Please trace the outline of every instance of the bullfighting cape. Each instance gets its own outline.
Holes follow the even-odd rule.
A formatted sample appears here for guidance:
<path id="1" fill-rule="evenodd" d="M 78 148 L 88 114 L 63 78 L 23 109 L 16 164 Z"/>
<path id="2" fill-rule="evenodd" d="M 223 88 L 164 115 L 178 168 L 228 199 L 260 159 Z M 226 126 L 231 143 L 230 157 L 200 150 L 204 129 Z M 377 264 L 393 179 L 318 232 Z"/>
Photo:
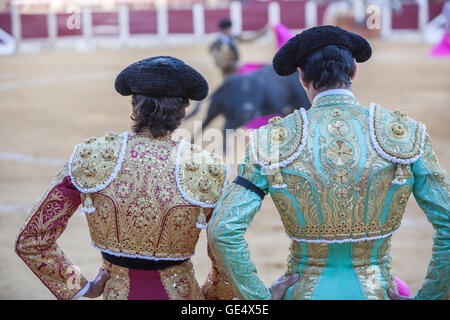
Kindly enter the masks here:
<path id="1" fill-rule="evenodd" d="M 432 255 L 426 278 L 416 298 L 425 299 L 446 298 L 450 283 L 448 249 L 450 245 L 449 182 L 447 174 L 439 166 L 424 125 L 410 118 L 402 110 L 391 111 L 374 104 L 367 108 L 360 105 L 351 92 L 346 90 L 331 90 L 317 96 L 310 110 L 299 109 L 285 118 L 275 118 L 267 125 L 251 133 L 246 156 L 235 182 L 228 187 L 215 210 L 208 229 L 208 237 L 213 254 L 222 271 L 230 280 L 238 297 L 248 299 L 267 299 L 271 297 L 270 291 L 258 277 L 243 235 L 259 209 L 264 195 L 270 195 L 278 211 L 286 233 L 291 240 L 290 252 L 285 274 L 300 273 L 300 280 L 286 291 L 285 299 L 387 299 L 387 288 L 396 289 L 390 254 L 390 239 L 400 225 L 407 201 L 412 193 L 436 231 Z"/>
<path id="2" fill-rule="evenodd" d="M 111 133 L 101 138 L 91 138 L 76 146 L 68 164 L 62 169 L 31 214 L 21 231 L 16 242 L 16 252 L 58 299 L 74 299 L 84 294 L 88 287 L 87 281 L 65 256 L 56 241 L 65 229 L 69 219 L 80 204 L 88 222 L 92 245 L 104 255 L 118 259 L 137 259 L 159 263 L 173 263 L 168 267 L 143 272 L 115 265 L 103 260 L 104 267 L 113 273 L 105 286 L 104 299 L 230 299 L 234 296 L 218 271 L 212 258 L 212 269 L 202 289 L 195 278 L 192 264 L 189 259 L 194 253 L 200 230 L 206 227 L 211 214 L 226 185 L 228 170 L 218 157 L 184 141 L 175 141 L 169 135 L 158 138 L 142 134 L 131 135 Z M 77 278 L 78 286 L 70 285 L 69 279 Z"/>

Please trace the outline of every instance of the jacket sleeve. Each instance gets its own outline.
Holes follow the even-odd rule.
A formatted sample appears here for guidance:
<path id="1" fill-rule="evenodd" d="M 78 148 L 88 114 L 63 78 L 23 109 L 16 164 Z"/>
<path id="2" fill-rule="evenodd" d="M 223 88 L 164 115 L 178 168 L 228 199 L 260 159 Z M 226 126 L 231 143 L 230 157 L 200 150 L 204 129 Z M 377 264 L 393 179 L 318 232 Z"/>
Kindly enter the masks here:
<path id="1" fill-rule="evenodd" d="M 52 293 L 59 299 L 70 299 L 77 298 L 83 295 L 89 287 L 89 283 L 80 273 L 78 267 L 73 265 L 66 257 L 56 242 L 66 228 L 69 219 L 80 204 L 80 193 L 72 184 L 68 172 L 67 164 L 56 176 L 41 199 L 36 205 L 20 231 L 15 244 L 15 250 L 18 255 Z"/>
<path id="2" fill-rule="evenodd" d="M 204 296 L 206 300 L 232 300 L 235 296 L 232 289 L 231 285 L 224 274 L 220 272 L 217 266 L 216 262 L 211 252 L 210 248 L 208 243 L 207 252 L 208 250 L 208 255 L 211 261 L 211 268 L 206 280 L 202 287 L 202 291 Z"/>
<path id="3" fill-rule="evenodd" d="M 440 167 L 436 156 L 432 149 L 430 137 L 426 136 L 423 156 L 411 166 L 414 177 L 413 193 L 418 204 L 426 215 L 434 230 L 432 254 L 428 268 L 426 277 L 422 286 L 415 297 L 417 299 L 446 299 L 450 288 L 450 226 L 449 203 L 449 178 L 446 172 Z"/>
<path id="4" fill-rule="evenodd" d="M 229 185 L 214 211 L 207 230 L 208 240 L 211 250 L 219 270 L 226 275 L 232 285 L 234 294 L 240 299 L 270 299 L 272 295 L 270 291 L 257 275 L 257 271 L 251 258 L 247 243 L 244 236 L 253 219 L 254 215 L 259 211 L 262 201 L 261 197 L 254 192 L 234 183 Z M 240 176 L 249 181 L 262 190 L 266 195 L 268 192 L 268 186 L 267 177 L 260 173 L 260 168 L 251 164 L 248 160 L 248 152 L 245 163 L 240 166 Z"/>

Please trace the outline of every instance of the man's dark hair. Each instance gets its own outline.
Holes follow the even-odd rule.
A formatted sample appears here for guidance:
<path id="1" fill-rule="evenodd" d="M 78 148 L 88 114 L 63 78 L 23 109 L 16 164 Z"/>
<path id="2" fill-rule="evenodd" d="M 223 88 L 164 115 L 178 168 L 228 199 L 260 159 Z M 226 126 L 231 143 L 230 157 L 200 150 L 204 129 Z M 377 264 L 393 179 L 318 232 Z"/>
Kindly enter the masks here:
<path id="1" fill-rule="evenodd" d="M 174 131 L 180 124 L 185 115 L 184 108 L 189 105 L 189 99 L 182 97 L 153 97 L 142 95 L 132 95 L 132 101 L 133 111 L 131 117 L 135 122 L 132 127 L 133 131 L 137 133 L 148 128 L 154 137 L 160 137 Z"/>
<path id="2" fill-rule="evenodd" d="M 328 89 L 338 84 L 349 86 L 351 83 L 351 78 L 354 72 L 354 58 L 349 50 L 333 45 L 328 45 L 311 54 L 302 64 L 303 66 L 302 70 L 304 75 L 304 80 L 309 83 L 312 82 L 315 90 Z"/>
<path id="3" fill-rule="evenodd" d="M 231 20 L 227 18 L 224 18 L 220 20 L 218 24 L 218 28 L 221 30 L 231 28 L 232 24 L 232 21 Z"/>

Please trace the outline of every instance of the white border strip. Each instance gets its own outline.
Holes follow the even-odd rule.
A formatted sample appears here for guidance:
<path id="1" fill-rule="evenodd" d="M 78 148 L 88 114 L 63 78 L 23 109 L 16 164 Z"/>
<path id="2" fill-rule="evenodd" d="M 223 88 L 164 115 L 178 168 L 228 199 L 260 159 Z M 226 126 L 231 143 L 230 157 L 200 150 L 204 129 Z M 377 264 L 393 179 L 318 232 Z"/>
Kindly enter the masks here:
<path id="1" fill-rule="evenodd" d="M 96 209 L 95 207 L 89 208 L 82 207 L 82 212 L 89 214 L 93 213 L 93 211 L 94 213 Z"/>
<path id="2" fill-rule="evenodd" d="M 292 240 L 299 242 L 320 243 L 339 243 L 358 242 L 372 240 L 380 239 L 388 237 L 395 233 L 400 227 L 400 225 L 398 228 L 391 232 L 387 234 L 378 236 L 360 238 L 358 239 L 346 239 L 338 240 L 340 239 L 335 240 L 331 240 L 317 239 L 318 240 L 310 239 L 304 239 L 296 238 L 292 237 L 287 234 L 288 237 Z"/>
<path id="3" fill-rule="evenodd" d="M 299 157 L 304 148 L 306 144 L 307 135 L 308 129 L 308 121 L 305 109 L 301 108 L 299 109 L 302 119 L 302 139 L 300 144 L 296 152 L 286 159 L 280 162 L 268 165 L 259 160 L 256 151 L 255 135 L 257 134 L 257 129 L 250 133 L 250 143 L 252 152 L 254 156 L 255 161 L 263 168 L 269 170 L 286 166 L 292 162 Z"/>
<path id="4" fill-rule="evenodd" d="M 380 146 L 376 138 L 375 131 L 375 104 L 371 103 L 369 107 L 369 129 L 370 137 L 372 145 L 379 155 L 383 158 L 391 162 L 396 163 L 404 164 L 405 165 L 413 163 L 421 157 L 423 153 L 424 143 L 426 132 L 426 125 L 418 121 L 418 125 L 422 127 L 422 132 L 420 144 L 420 152 L 415 156 L 411 158 L 407 159 L 401 159 L 390 155 L 385 152 Z"/>
<path id="5" fill-rule="evenodd" d="M 273 188 L 278 189 L 286 188 L 287 186 L 287 184 L 275 184 L 270 186 Z"/>
<path id="6" fill-rule="evenodd" d="M 98 247 L 91 241 L 91 245 L 96 249 L 102 252 L 103 252 L 116 256 L 120 257 L 135 258 L 147 260 L 158 261 L 165 261 L 163 260 L 176 261 L 186 260 L 188 259 L 195 255 L 195 251 L 190 255 L 186 257 L 181 257 L 177 258 L 168 256 L 170 257 L 159 258 L 155 257 L 143 256 L 138 254 L 132 255 L 119 252 L 113 252 L 107 249 L 102 249 Z"/>
<path id="7" fill-rule="evenodd" d="M 406 184 L 407 180 L 405 179 L 398 180 L 396 177 L 395 179 L 390 183 L 398 185 L 402 185 Z"/>
<path id="8" fill-rule="evenodd" d="M 106 188 L 116 177 L 121 168 L 123 160 L 125 155 L 129 133 L 128 132 L 123 133 L 123 138 L 121 144 L 121 148 L 116 166 L 113 171 L 111 175 L 107 180 L 107 181 L 95 187 L 86 189 L 78 186 L 72 174 L 72 163 L 75 156 L 76 152 L 81 144 L 75 146 L 74 150 L 69 161 L 69 175 L 73 184 L 80 192 L 85 193 L 91 193 L 100 191 Z"/>
<path id="9" fill-rule="evenodd" d="M 208 224 L 204 225 L 202 225 L 198 223 L 196 223 L 196 228 L 201 229 L 207 229 Z"/>
<path id="10" fill-rule="evenodd" d="M 190 203 L 200 207 L 207 208 L 213 208 L 216 206 L 217 202 L 212 204 L 209 204 L 193 199 L 182 189 L 179 177 L 179 173 L 181 161 L 183 150 L 183 146 L 186 140 L 182 139 L 181 139 L 179 143 L 177 153 L 175 167 L 175 176 L 177 187 L 184 199 Z M 228 164 L 225 164 L 225 175 L 224 184 L 221 191 L 221 196 L 225 191 L 225 189 L 227 185 L 229 170 L 229 168 Z"/>

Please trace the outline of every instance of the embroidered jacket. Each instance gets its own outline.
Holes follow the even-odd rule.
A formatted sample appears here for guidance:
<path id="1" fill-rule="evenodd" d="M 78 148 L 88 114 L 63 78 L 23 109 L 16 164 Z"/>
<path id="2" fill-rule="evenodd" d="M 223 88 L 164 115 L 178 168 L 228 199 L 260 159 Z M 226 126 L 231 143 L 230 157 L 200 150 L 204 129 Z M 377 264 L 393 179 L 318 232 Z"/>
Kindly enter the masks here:
<path id="1" fill-rule="evenodd" d="M 208 228 L 208 238 L 212 252 L 222 270 L 230 280 L 237 296 L 244 299 L 270 299 L 270 291 L 258 277 L 243 235 L 261 206 L 262 196 L 269 193 L 278 210 L 287 235 L 292 239 L 286 274 L 300 273 L 300 281 L 288 289 L 285 299 L 387 299 L 387 288 L 396 288 L 390 254 L 390 237 L 399 228 L 406 204 L 411 192 L 435 229 L 433 251 L 426 278 L 416 297 L 418 299 L 446 299 L 450 284 L 450 246 L 449 179 L 445 171 L 440 167 L 423 124 L 407 117 L 404 111 L 390 111 L 373 104 L 368 108 L 362 107 L 349 91 L 326 92 L 316 98 L 310 110 L 301 109 L 283 119 L 274 117 L 268 125 L 252 132 L 245 161 L 240 167 L 240 177 L 252 183 L 252 189 L 243 183 L 233 183 L 226 190 L 214 212 Z M 261 192 L 254 192 L 256 186 Z"/>
<path id="2" fill-rule="evenodd" d="M 69 163 L 60 171 L 27 220 L 16 241 L 16 252 L 30 268 L 58 299 L 70 299 L 82 296 L 88 288 L 88 282 L 70 262 L 55 242 L 65 229 L 69 219 L 81 203 L 86 214 L 93 246 L 103 252 L 116 256 L 154 260 L 185 260 L 193 255 L 201 228 L 206 228 L 210 215 L 227 182 L 227 168 L 216 155 L 208 153 L 196 146 L 182 141 L 177 143 L 168 136 L 155 139 L 145 135 L 109 134 L 102 138 L 91 138 L 76 146 Z M 212 269 L 203 288 L 204 296 L 209 299 L 218 298 L 229 299 L 233 297 L 228 285 L 224 283 L 213 262 Z M 193 275 L 192 264 L 185 264 L 179 270 L 187 269 L 183 286 L 192 286 L 186 295 L 169 296 L 173 298 L 188 299 L 203 298 L 202 292 L 194 292 L 198 286 Z"/>

